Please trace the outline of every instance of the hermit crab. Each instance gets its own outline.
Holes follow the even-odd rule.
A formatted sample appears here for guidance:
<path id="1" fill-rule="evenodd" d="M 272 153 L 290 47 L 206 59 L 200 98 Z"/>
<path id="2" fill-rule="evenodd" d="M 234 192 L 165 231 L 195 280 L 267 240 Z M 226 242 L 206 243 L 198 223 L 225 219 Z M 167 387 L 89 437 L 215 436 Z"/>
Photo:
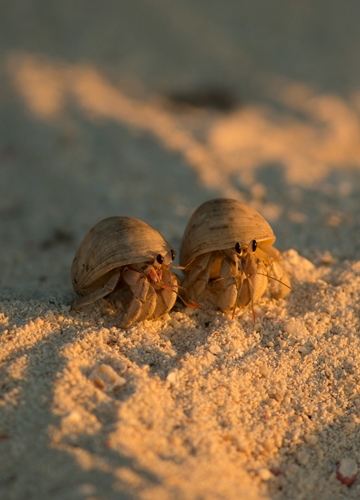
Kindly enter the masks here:
<path id="1" fill-rule="evenodd" d="M 194 212 L 186 227 L 180 250 L 180 265 L 184 267 L 185 276 L 182 286 L 193 300 L 197 300 L 206 289 L 213 293 L 217 307 L 225 312 L 230 311 L 234 313 L 237 306 L 241 307 L 251 304 L 254 319 L 255 317 L 253 305 L 265 292 L 268 287 L 272 298 L 279 299 L 284 297 L 290 292 L 290 283 L 287 275 L 280 265 L 281 253 L 271 245 L 275 242 L 275 236 L 270 226 L 256 210 L 242 202 L 231 199 L 214 199 L 204 203 Z"/>
<path id="2" fill-rule="evenodd" d="M 130 292 L 130 303 L 122 326 L 126 327 L 137 321 L 160 317 L 172 308 L 177 298 L 178 278 L 169 268 L 176 254 L 172 247 L 165 240 L 159 232 L 141 220 L 129 217 L 110 217 L 96 224 L 86 235 L 77 251 L 73 261 L 71 271 L 73 288 L 80 297 L 75 300 L 72 307 L 77 310 L 117 290 Z"/>

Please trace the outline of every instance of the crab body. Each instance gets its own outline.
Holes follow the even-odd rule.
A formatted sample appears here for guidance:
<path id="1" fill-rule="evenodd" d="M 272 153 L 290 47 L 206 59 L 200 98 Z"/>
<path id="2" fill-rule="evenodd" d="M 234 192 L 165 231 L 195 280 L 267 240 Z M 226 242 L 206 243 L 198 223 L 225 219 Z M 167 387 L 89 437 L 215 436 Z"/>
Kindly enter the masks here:
<path id="1" fill-rule="evenodd" d="M 258 300 L 268 287 L 273 298 L 279 299 L 286 296 L 290 290 L 290 283 L 285 271 L 280 267 L 281 253 L 272 246 L 276 238 L 270 226 L 255 209 L 237 200 L 227 199 L 213 199 L 201 205 L 191 217 L 185 230 L 180 252 L 180 263 L 184 268 L 185 277 L 182 285 L 187 291 L 192 300 L 198 300 L 206 288 L 216 296 L 216 306 L 224 311 L 235 310 L 236 306 L 245 306 Z"/>
<path id="2" fill-rule="evenodd" d="M 87 234 L 80 245 L 73 260 L 71 271 L 73 288 L 80 297 L 73 302 L 73 309 L 77 310 L 111 293 L 116 289 L 131 288 L 132 298 L 125 319 L 122 326 L 126 327 L 137 321 L 148 319 L 157 318 L 171 309 L 176 301 L 178 284 L 178 277 L 168 269 L 176 254 L 173 249 L 165 240 L 159 232 L 141 220 L 129 217 L 110 217 L 96 224 Z"/>

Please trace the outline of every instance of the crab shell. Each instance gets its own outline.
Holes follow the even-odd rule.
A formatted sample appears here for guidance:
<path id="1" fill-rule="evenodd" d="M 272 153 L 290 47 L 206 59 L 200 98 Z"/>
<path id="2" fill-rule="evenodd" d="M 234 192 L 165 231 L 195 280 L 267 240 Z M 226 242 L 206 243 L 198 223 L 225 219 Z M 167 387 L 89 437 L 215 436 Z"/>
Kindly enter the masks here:
<path id="1" fill-rule="evenodd" d="M 203 204 L 194 212 L 187 225 L 182 241 L 180 252 L 180 265 L 186 267 L 197 257 L 206 253 L 220 250 L 233 249 L 236 243 L 247 244 L 254 239 L 260 244 L 272 245 L 276 238 L 270 226 L 262 216 L 254 209 L 244 203 L 237 200 L 220 198 L 208 201 Z"/>
<path id="2" fill-rule="evenodd" d="M 79 247 L 73 261 L 71 271 L 73 288 L 81 296 L 87 295 L 99 287 L 113 270 L 128 265 L 154 261 L 158 254 L 164 255 L 173 249 L 166 241 L 159 232 L 144 222 L 135 218 L 118 216 L 104 219 L 93 227 L 86 235 Z"/>

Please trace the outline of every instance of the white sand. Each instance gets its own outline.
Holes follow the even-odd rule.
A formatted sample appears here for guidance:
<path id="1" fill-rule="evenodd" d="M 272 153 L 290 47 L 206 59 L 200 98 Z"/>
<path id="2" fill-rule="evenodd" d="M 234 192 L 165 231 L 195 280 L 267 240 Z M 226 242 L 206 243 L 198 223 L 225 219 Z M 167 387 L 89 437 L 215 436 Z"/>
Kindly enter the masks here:
<path id="1" fill-rule="evenodd" d="M 138 0 L 105 5 L 101 2 L 9 4 L 0 19 L 0 208 L 1 218 L 0 361 L 0 500 L 207 499 L 335 500 L 360 497 L 360 478 L 348 488 L 335 473 L 360 463 L 360 339 L 359 335 L 360 243 L 360 131 L 359 8 L 349 1 L 309 4 L 305 2 L 223 2 L 220 10 L 214 3 L 185 1 L 174 4 Z M 118 328 L 119 305 L 103 300 L 79 315 L 70 314 L 69 305 L 75 296 L 70 283 L 70 264 L 84 233 L 104 216 L 131 215 L 154 225 L 177 250 L 189 215 L 201 202 L 216 196 L 235 197 L 253 205 L 272 225 L 292 283 L 292 293 L 279 303 L 265 296 L 256 306 L 256 323 L 249 309 L 238 311 L 234 320 L 206 305 L 201 312 L 178 305 L 161 320 L 135 324 L 127 330 Z M 208 85 L 224 86 L 237 100 L 231 111 L 170 106 L 163 95 Z"/>

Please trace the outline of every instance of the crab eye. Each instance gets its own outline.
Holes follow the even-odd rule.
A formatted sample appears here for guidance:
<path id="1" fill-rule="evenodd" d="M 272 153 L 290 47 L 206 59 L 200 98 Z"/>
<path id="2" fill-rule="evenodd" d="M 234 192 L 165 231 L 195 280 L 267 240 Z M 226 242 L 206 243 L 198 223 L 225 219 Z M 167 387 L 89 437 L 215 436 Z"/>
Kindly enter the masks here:
<path id="1" fill-rule="evenodd" d="M 243 251 L 239 242 L 236 242 L 235 247 L 235 251 L 240 255 L 241 255 Z"/>
<path id="2" fill-rule="evenodd" d="M 162 264 L 164 260 L 164 257 L 160 254 L 158 254 L 156 258 L 156 261 L 160 264 Z"/>
<path id="3" fill-rule="evenodd" d="M 176 252 L 172 249 L 171 250 L 171 257 L 173 262 L 176 256 Z"/>
<path id="4" fill-rule="evenodd" d="M 257 248 L 257 241 L 255 240 L 251 240 L 249 244 L 249 246 L 251 250 L 251 252 L 255 252 Z"/>
<path id="5" fill-rule="evenodd" d="M 257 242 L 255 239 L 253 240 L 249 243 L 249 247 L 251 248 L 252 252 L 255 252 L 257 248 Z"/>

